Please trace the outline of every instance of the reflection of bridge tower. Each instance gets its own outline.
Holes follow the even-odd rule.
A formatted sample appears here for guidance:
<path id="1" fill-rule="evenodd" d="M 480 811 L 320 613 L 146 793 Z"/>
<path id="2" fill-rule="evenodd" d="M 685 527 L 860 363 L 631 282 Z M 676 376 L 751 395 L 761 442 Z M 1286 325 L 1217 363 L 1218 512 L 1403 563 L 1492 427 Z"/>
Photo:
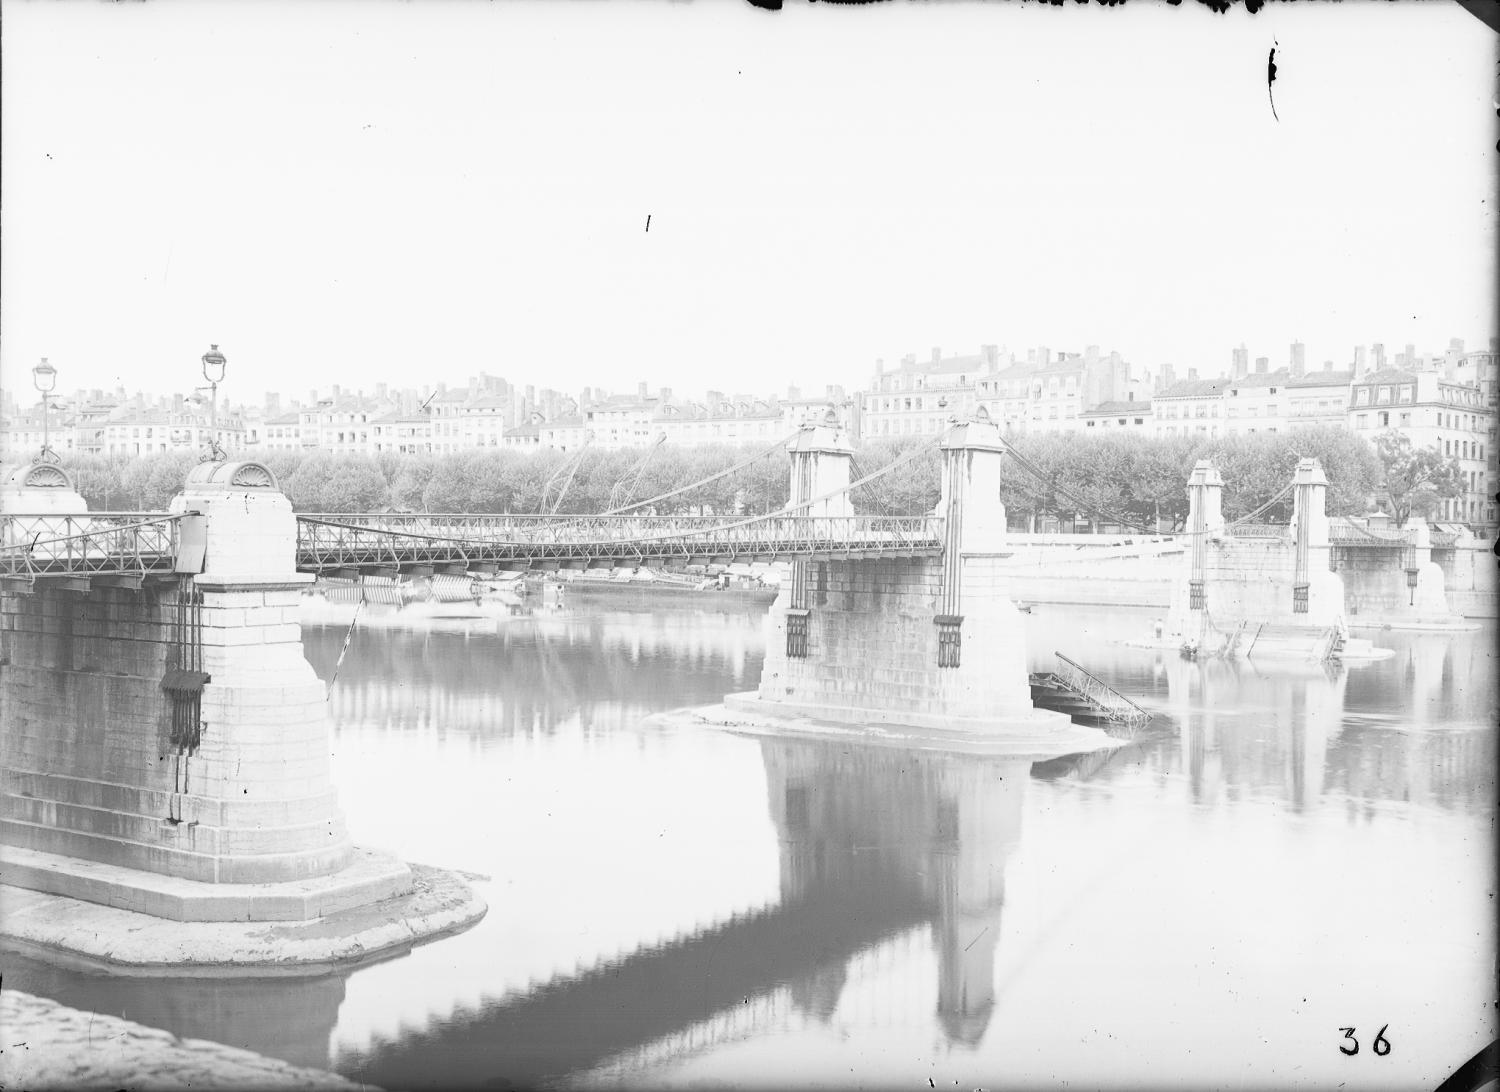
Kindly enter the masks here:
<path id="1" fill-rule="evenodd" d="M 1241 662 L 1217 660 L 1190 662 L 1174 658 L 1167 661 L 1168 685 L 1193 800 L 1202 804 L 1216 801 L 1221 784 L 1232 798 L 1243 792 L 1272 790 L 1299 809 L 1317 801 L 1322 792 L 1330 741 L 1338 735 L 1342 724 L 1347 673 L 1338 667 L 1311 663 L 1285 663 L 1266 670 Z"/>
<path id="2" fill-rule="evenodd" d="M 771 815 L 782 838 L 782 902 L 808 904 L 852 897 L 875 904 L 915 899 L 931 920 L 939 958 L 938 1013 L 946 1034 L 957 1043 L 977 1044 L 986 1030 L 994 999 L 994 968 L 1004 894 L 1004 865 L 1019 842 L 1022 798 L 1030 763 L 1024 760 L 986 760 L 933 753 L 816 742 L 763 739 Z M 835 1009 L 844 974 L 843 963 L 815 968 L 819 990 L 806 990 L 813 1013 L 825 1021 Z"/>

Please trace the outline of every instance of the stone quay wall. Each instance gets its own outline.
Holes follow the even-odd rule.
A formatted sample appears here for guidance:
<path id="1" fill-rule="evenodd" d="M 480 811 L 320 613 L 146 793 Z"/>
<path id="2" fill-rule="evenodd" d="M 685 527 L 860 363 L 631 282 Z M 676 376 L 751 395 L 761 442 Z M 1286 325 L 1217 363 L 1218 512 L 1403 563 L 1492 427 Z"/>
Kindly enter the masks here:
<path id="1" fill-rule="evenodd" d="M 1166 608 L 1170 604 L 1173 584 L 1184 568 L 1184 551 L 1179 547 L 1175 552 L 1126 557 L 1093 557 L 1093 551 L 1068 548 L 1046 550 L 1039 556 L 1028 556 L 1023 560 L 1013 559 L 1008 569 L 1011 592 L 1021 601 L 1061 604 Z"/>
<path id="2" fill-rule="evenodd" d="M 1403 551 L 1342 551 L 1337 561 L 1339 574 L 1344 581 L 1346 616 L 1352 621 L 1377 618 L 1383 621 L 1396 621 L 1426 615 L 1447 615 L 1452 607 L 1442 597 L 1443 573 L 1438 565 L 1427 561 L 1418 566 L 1418 589 L 1408 587 Z"/>
<path id="3" fill-rule="evenodd" d="M 1449 549 L 1433 548 L 1432 559 L 1442 570 L 1449 608 L 1455 613 L 1474 618 L 1493 618 L 1500 614 L 1500 561 L 1496 556 L 1494 542 L 1478 542 L 1471 544 L 1462 544 Z"/>
<path id="4" fill-rule="evenodd" d="M 202 666 L 212 679 L 202 691 L 197 744 L 173 744 L 171 700 L 160 684 L 175 663 L 177 584 L 131 590 L 96 585 L 84 594 L 39 584 L 33 594 L 0 596 L 0 843 L 194 880 L 221 883 L 261 883 L 329 874 L 346 864 L 352 852 L 330 781 L 324 688 L 300 656 L 296 589 L 205 589 L 201 595 Z M 273 670 L 258 678 L 255 667 L 286 643 L 294 646 L 306 675 Z"/>
<path id="5" fill-rule="evenodd" d="M 1010 567 L 1011 592 L 1021 601 L 1075 605 L 1169 607 L 1178 583 L 1188 580 L 1186 551 L 1134 557 L 1092 556 L 1108 553 L 1062 545 L 1033 549 L 1023 557 L 1019 552 Z M 1345 616 L 1351 618 L 1391 613 L 1393 619 L 1411 614 L 1410 594 L 1400 551 L 1337 551 L 1339 576 L 1344 580 Z M 1500 614 L 1500 596 L 1497 592 L 1497 559 L 1488 545 L 1432 551 L 1432 561 L 1440 570 L 1448 612 L 1473 618 L 1493 618 Z M 1434 575 L 1418 576 L 1424 588 Z"/>
<path id="6" fill-rule="evenodd" d="M 900 721 L 903 714 L 977 718 L 1032 715 L 1022 618 L 1009 598 L 1004 556 L 964 556 L 961 589 L 961 648 L 959 668 L 938 667 L 938 616 L 943 562 L 935 558 L 813 562 L 806 566 L 808 633 L 806 658 L 787 656 L 787 612 L 792 598 L 785 588 L 766 617 L 766 655 L 759 695 L 763 701 L 838 708 L 869 722 Z"/>

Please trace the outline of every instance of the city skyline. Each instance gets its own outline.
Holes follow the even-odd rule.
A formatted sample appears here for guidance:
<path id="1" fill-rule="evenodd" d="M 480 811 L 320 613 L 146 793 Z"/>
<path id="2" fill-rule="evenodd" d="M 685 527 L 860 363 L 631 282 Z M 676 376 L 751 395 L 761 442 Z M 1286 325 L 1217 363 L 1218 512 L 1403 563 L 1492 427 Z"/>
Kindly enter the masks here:
<path id="1" fill-rule="evenodd" d="M 592 400 L 660 400 L 663 393 L 680 402 L 713 402 L 716 398 L 790 400 L 857 399 L 870 393 L 880 368 L 893 372 L 904 366 L 925 367 L 938 357 L 906 352 L 898 357 L 878 357 L 855 384 L 823 382 L 823 377 L 811 373 L 778 389 L 751 384 L 738 386 L 715 377 L 699 378 L 702 386 L 684 390 L 655 382 L 651 376 L 616 375 L 610 385 L 598 379 L 565 389 L 550 387 L 533 376 L 494 374 L 484 367 L 467 374 L 432 375 L 419 384 L 378 381 L 366 384 L 359 377 L 334 373 L 309 387 L 276 390 L 256 388 L 250 396 L 239 396 L 228 378 L 221 386 L 221 404 L 235 407 L 308 406 L 352 397 L 422 402 L 446 392 L 469 390 L 481 394 L 495 382 L 519 393 L 527 389 L 564 396 L 585 405 Z M 1207 364 L 1139 361 L 1113 348 L 1102 355 L 1119 355 L 1138 376 L 1158 386 L 1186 378 L 1229 379 L 1246 371 L 1287 369 L 1300 353 L 1306 371 L 1374 370 L 1377 366 L 1409 368 L 1422 359 L 1435 360 L 1454 353 L 1496 353 L 1497 338 L 1484 345 L 1456 337 L 1439 346 L 1366 342 L 1350 346 L 1343 357 L 1316 359 L 1301 342 L 1290 342 L 1284 354 L 1267 355 L 1252 347 L 1229 347 L 1229 359 Z M 206 402 L 205 387 L 184 381 L 172 387 L 170 372 L 165 386 L 85 387 L 70 383 L 60 369 L 57 389 L 50 396 L 55 407 L 89 399 L 143 400 L 148 404 Z M 1100 346 L 1091 342 L 1077 347 L 979 345 L 930 348 L 945 361 L 984 354 L 986 349 L 999 349 L 999 368 L 1032 363 L 1031 354 L 1048 351 L 1052 364 L 1098 351 Z M 24 415 L 39 412 L 41 401 L 28 368 L 13 385 L 0 386 L 0 414 L 10 407 Z"/>
<path id="2" fill-rule="evenodd" d="M 630 5 L 577 13 L 533 5 L 368 7 L 165 4 L 130 7 L 19 6 L 9 11 L 5 49 L 6 126 L 5 338 L 0 384 L 29 406 L 29 369 L 44 355 L 62 372 L 60 387 L 190 392 L 210 341 L 231 357 L 224 395 L 249 405 L 265 394 L 489 373 L 550 388 L 807 389 L 864 387 L 877 360 L 992 343 L 1115 350 L 1140 367 L 1224 373 L 1239 342 L 1279 366 L 1301 340 L 1309 369 L 1345 365 L 1356 342 L 1439 351 L 1455 334 L 1478 349 L 1494 334 L 1492 36 L 1457 6 L 1300 7 L 1216 16 L 1197 9 L 1019 9 L 1012 6 L 766 11 Z M 1270 115 L 1264 68 L 1275 43 L 1277 120 Z"/>

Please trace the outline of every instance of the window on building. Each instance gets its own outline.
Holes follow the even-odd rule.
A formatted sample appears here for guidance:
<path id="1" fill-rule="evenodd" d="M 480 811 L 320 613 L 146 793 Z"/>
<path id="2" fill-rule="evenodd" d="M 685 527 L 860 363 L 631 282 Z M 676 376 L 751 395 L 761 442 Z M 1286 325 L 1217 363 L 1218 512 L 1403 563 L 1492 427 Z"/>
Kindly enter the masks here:
<path id="1" fill-rule="evenodd" d="M 1355 427 L 1362 430 L 1368 428 L 1368 414 L 1358 414 L 1355 419 Z"/>
<path id="2" fill-rule="evenodd" d="M 1380 427 L 1388 427 L 1390 422 L 1390 417 L 1389 412 L 1379 412 L 1379 423 Z"/>
<path id="3" fill-rule="evenodd" d="M 1399 422 L 1401 426 L 1405 427 L 1410 425 L 1411 421 L 1411 414 L 1408 412 L 1404 412 L 1399 415 Z"/>
<path id="4" fill-rule="evenodd" d="M 1403 403 L 1410 403 L 1412 400 L 1413 387 L 1409 385 L 1405 385 L 1399 388 L 1399 401 Z"/>

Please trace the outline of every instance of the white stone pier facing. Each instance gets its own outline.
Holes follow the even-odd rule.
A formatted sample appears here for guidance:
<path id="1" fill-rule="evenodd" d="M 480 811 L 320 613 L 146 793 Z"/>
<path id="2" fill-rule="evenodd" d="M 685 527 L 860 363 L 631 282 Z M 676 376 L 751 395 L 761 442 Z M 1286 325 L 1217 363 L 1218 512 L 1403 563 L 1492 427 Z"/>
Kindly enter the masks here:
<path id="1" fill-rule="evenodd" d="M 969 739 L 1001 739 L 1036 745 L 1037 753 L 1067 753 L 1111 744 L 1104 732 L 1074 725 L 1067 716 L 1032 706 L 1022 616 L 1009 597 L 1005 566 L 1005 510 L 999 498 L 999 475 L 1006 448 L 996 427 L 986 420 L 956 426 L 943 442 L 942 494 L 935 514 L 945 518 L 945 546 L 941 557 L 800 562 L 766 618 L 766 659 L 758 692 L 725 698 L 727 717 L 792 718 L 837 725 L 931 730 Z M 821 485 L 848 481 L 848 454 L 826 437 L 806 436 L 806 445 L 817 445 Z M 792 504 L 799 503 L 809 485 L 793 457 Z"/>
<path id="2" fill-rule="evenodd" d="M 82 593 L 37 581 L 33 594 L 0 596 L 4 643 L 0 681 L 0 867 L 10 907 L 3 933 L 40 945 L 109 951 L 109 915 L 124 911 L 180 923 L 163 959 L 300 963 L 375 951 L 477 920 L 485 905 L 460 883 L 446 883 L 439 899 L 415 891 L 412 868 L 387 853 L 352 846 L 332 781 L 326 688 L 302 654 L 298 604 L 307 577 L 295 572 L 296 518 L 269 471 L 255 463 L 201 463 L 170 508 L 181 517 L 176 577 L 134 588 L 96 584 Z M 326 930 L 288 958 L 253 937 L 227 938 L 228 923 L 309 922 L 355 911 L 391 899 L 379 939 L 371 922 Z M 50 909 L 35 898 L 99 904 L 104 939 L 55 934 Z M 147 945 L 132 962 L 151 962 Z"/>

